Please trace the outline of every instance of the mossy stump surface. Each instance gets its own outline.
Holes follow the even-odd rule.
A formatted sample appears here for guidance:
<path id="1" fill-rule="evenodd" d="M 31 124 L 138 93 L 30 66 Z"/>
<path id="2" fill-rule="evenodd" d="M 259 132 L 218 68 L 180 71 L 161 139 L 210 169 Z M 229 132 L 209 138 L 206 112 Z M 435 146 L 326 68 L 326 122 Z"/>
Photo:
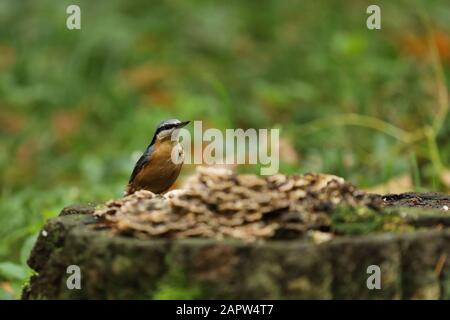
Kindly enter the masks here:
<path id="1" fill-rule="evenodd" d="M 450 213 L 427 208 L 405 209 L 405 219 L 412 219 L 419 229 L 402 232 L 383 232 L 353 236 L 340 236 L 319 244 L 306 240 L 274 240 L 259 242 L 246 242 L 234 240 L 196 239 L 140 239 L 115 235 L 103 230 L 96 230 L 90 226 L 96 221 L 92 215 L 94 208 L 89 206 L 72 206 L 63 210 L 59 217 L 49 220 L 41 232 L 29 260 L 30 267 L 36 272 L 23 292 L 23 299 L 160 299 L 168 298 L 191 299 L 199 298 L 210 299 L 282 299 L 450 299 L 450 228 Z M 367 267 L 377 265 L 381 270 L 381 290 L 367 288 Z M 69 276 L 66 269 L 71 265 L 78 265 L 81 271 L 81 289 L 68 289 L 67 280 Z M 404 198 L 391 198 L 387 201 L 403 201 L 401 205 L 409 205 Z M 427 200 L 441 203 L 449 198 Z M 420 205 L 424 207 L 437 207 L 437 205 Z"/>

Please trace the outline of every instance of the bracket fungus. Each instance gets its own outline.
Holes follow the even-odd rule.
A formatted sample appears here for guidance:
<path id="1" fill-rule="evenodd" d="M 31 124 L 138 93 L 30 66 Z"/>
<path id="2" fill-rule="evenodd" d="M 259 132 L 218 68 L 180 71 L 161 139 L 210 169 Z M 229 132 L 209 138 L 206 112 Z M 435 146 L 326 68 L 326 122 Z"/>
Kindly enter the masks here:
<path id="1" fill-rule="evenodd" d="M 333 175 L 319 174 L 311 174 L 288 176 L 279 174 L 271 176 L 238 175 L 225 168 L 199 167 L 195 175 L 189 178 L 184 189 L 170 192 L 163 196 L 156 195 L 148 191 L 141 190 L 123 198 L 107 202 L 104 206 L 97 209 L 95 213 L 99 220 L 95 227 L 111 229 L 115 233 L 135 236 L 139 238 L 156 237 L 181 238 L 195 237 L 210 238 L 233 238 L 251 241 L 262 239 L 292 239 L 318 232 L 329 231 L 331 222 L 330 213 L 338 206 L 343 204 L 351 207 L 364 206 L 376 209 L 380 207 L 382 203 L 380 196 L 368 194 L 358 190 L 351 184 L 342 178 Z"/>

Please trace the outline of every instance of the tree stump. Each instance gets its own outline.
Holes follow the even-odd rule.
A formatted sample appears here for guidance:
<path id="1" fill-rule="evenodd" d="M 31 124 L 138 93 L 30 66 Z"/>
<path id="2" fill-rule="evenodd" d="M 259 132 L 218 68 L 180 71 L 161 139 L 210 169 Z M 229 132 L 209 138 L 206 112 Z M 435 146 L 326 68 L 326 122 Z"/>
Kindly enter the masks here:
<path id="1" fill-rule="evenodd" d="M 197 239 L 144 239 L 115 235 L 105 230 L 97 230 L 91 227 L 95 220 L 92 206 L 72 206 L 64 209 L 59 217 L 49 220 L 41 232 L 28 262 L 35 273 L 23 291 L 23 299 L 163 299 L 167 298 L 190 299 L 399 299 L 450 299 L 450 267 L 447 261 L 450 254 L 450 213 L 433 210 L 449 204 L 449 196 L 434 194 L 386 195 L 384 199 L 392 205 L 417 206 L 422 208 L 405 209 L 405 219 L 410 219 L 419 229 L 407 232 L 387 232 L 354 236 L 341 236 L 320 244 L 305 240 L 271 240 L 260 242 L 247 242 L 235 240 Z M 66 271 L 70 265 L 79 266 L 81 273 L 81 289 L 68 289 L 67 280 L 72 275 Z M 381 289 L 368 289 L 367 282 L 371 274 L 367 268 L 372 265 L 379 266 L 381 271 Z"/>

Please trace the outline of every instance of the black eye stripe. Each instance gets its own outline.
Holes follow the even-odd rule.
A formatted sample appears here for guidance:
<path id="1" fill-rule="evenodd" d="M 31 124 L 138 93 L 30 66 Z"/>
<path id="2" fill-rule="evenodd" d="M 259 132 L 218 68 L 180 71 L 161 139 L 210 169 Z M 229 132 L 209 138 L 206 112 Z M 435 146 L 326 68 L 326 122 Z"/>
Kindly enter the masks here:
<path id="1" fill-rule="evenodd" d="M 168 130 L 176 127 L 180 124 L 176 123 L 174 124 L 166 124 L 162 126 L 157 129 L 157 133 L 159 133 L 165 130 Z"/>

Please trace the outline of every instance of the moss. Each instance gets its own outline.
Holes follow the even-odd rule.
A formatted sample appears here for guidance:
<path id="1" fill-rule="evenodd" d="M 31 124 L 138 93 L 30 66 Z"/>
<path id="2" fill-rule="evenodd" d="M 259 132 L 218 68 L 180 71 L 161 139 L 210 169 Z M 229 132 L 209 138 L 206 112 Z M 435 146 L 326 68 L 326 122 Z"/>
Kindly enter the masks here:
<path id="1" fill-rule="evenodd" d="M 144 240 L 115 236 L 105 231 L 95 230 L 89 227 L 87 215 L 82 219 L 73 215 L 61 217 L 49 221 L 45 228 L 48 234 L 40 239 L 33 250 L 35 266 L 39 269 L 23 292 L 24 299 L 245 299 L 273 299 L 360 298 L 375 299 L 449 297 L 450 272 L 445 263 L 437 276 L 435 271 L 437 261 L 448 254 L 450 230 L 430 230 L 418 231 L 427 225 L 434 226 L 446 223 L 448 215 L 436 215 L 424 210 L 418 212 L 402 209 L 387 210 L 380 212 L 366 208 L 339 207 L 331 216 L 333 232 L 343 235 L 396 231 L 403 234 L 389 233 L 356 237 L 337 237 L 331 241 L 318 245 L 303 241 L 270 241 L 259 243 L 243 243 L 239 241 L 219 241 L 212 239 L 186 239 L 173 241 L 162 239 Z M 65 290 L 66 268 L 70 264 L 77 264 L 83 269 L 82 290 Z M 375 264 L 382 268 L 382 290 L 367 291 L 367 266 Z M 416 228 L 414 232 L 403 232 Z"/>
<path id="2" fill-rule="evenodd" d="M 283 267 L 277 263 L 267 263 L 261 260 L 260 265 L 254 268 L 254 272 L 248 274 L 245 280 L 245 286 L 246 290 L 259 298 L 264 299 L 282 299 L 282 290 L 279 281 L 283 273 Z"/>
<path id="3" fill-rule="evenodd" d="M 206 298 L 203 293 L 200 284 L 189 285 L 186 274 L 182 268 L 175 264 L 170 264 L 170 254 L 166 258 L 166 263 L 168 264 L 169 268 L 167 272 L 159 282 L 154 292 L 151 296 L 151 299 L 160 300 L 176 299 L 187 300 L 197 299 L 202 298 Z"/>
<path id="4" fill-rule="evenodd" d="M 331 226 L 332 231 L 338 234 L 345 235 L 363 235 L 378 232 L 406 232 L 413 231 L 415 228 L 411 225 L 405 219 L 401 217 L 399 211 L 393 210 L 376 210 L 366 207 L 353 207 L 342 205 L 343 206 L 338 206 L 331 216 L 332 221 Z"/>

